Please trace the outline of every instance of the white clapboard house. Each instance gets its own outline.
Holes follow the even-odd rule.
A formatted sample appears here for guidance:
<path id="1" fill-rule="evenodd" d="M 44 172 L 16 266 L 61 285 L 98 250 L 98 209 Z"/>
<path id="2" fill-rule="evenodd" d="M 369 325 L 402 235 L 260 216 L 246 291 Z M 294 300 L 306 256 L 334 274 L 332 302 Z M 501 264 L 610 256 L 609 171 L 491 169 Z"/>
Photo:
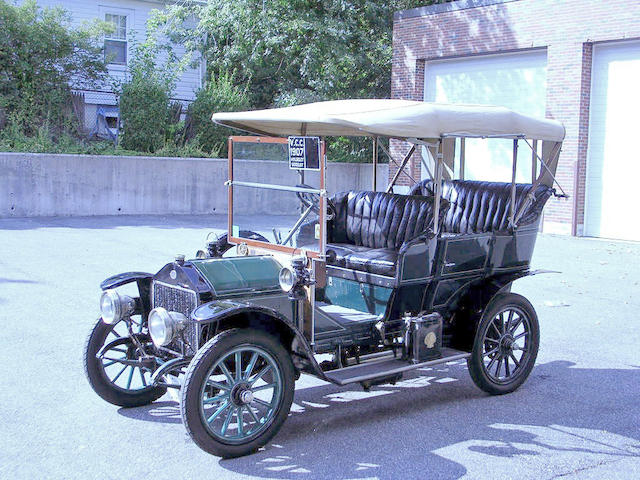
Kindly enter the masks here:
<path id="1" fill-rule="evenodd" d="M 118 80 L 125 79 L 135 43 L 144 40 L 146 34 L 147 22 L 153 9 L 162 9 L 177 0 L 37 0 L 37 4 L 42 7 L 61 7 L 68 11 L 72 18 L 72 25 L 80 26 L 86 21 L 97 19 L 113 23 L 114 31 L 104 38 L 105 56 L 109 61 L 108 70 L 111 77 Z M 77 91 L 76 103 L 80 103 L 80 111 L 84 119 L 83 126 L 87 133 L 97 130 L 102 134 L 116 134 L 118 123 L 118 105 L 111 81 L 104 85 L 95 88 Z M 195 93 L 202 85 L 205 72 L 204 62 L 200 62 L 196 68 L 188 68 L 181 75 L 172 94 L 172 100 L 180 102 L 185 106 L 195 98 Z M 185 53 L 180 46 L 175 46 L 175 51 L 178 55 Z"/>

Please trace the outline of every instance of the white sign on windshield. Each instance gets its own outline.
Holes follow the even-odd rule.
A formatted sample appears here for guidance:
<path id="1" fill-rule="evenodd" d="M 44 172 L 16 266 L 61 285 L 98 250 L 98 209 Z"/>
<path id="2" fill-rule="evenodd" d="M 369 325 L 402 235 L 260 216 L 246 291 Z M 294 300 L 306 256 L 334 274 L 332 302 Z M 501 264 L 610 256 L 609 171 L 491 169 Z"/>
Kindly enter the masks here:
<path id="1" fill-rule="evenodd" d="M 307 136 L 288 136 L 289 169 L 297 170 L 320 170 L 320 138 Z"/>

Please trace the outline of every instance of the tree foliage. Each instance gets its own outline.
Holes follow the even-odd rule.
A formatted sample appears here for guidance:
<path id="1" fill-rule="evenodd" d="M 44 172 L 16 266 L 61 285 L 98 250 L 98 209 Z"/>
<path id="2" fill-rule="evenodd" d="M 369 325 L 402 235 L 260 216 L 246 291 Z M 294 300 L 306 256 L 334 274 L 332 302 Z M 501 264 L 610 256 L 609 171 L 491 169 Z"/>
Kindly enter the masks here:
<path id="1" fill-rule="evenodd" d="M 195 100 L 189 105 L 188 112 L 187 138 L 195 142 L 202 150 L 217 156 L 226 154 L 226 140 L 229 134 L 229 129 L 214 124 L 211 120 L 212 113 L 223 111 L 236 111 L 249 109 L 250 105 L 246 87 L 242 88 L 234 84 L 233 74 L 225 72 L 219 76 L 211 78 L 202 89 L 197 92 Z"/>
<path id="2" fill-rule="evenodd" d="M 142 76 L 134 75 L 131 80 L 123 85 L 119 98 L 121 125 L 121 145 L 126 149 L 152 153 L 164 146 L 169 110 L 169 95 L 164 85 L 152 76 Z"/>
<path id="3" fill-rule="evenodd" d="M 121 144 L 124 149 L 152 153 L 164 148 L 167 141 L 173 142 L 173 126 L 175 117 L 172 113 L 174 109 L 170 103 L 170 96 L 180 75 L 187 63 L 188 56 L 179 58 L 175 55 L 171 43 L 161 41 L 164 35 L 163 27 L 153 21 L 155 17 L 151 17 L 144 41 L 134 45 L 126 81 L 115 86 L 119 97 L 119 113 L 121 121 Z"/>
<path id="4" fill-rule="evenodd" d="M 61 8 L 39 8 L 34 0 L 27 0 L 20 6 L 10 5 L 6 0 L 0 0 L 0 90 L 0 107 L 6 110 L 7 122 L 18 127 L 27 134 L 34 134 L 44 127 L 58 134 L 72 127 L 72 116 L 70 96 L 71 88 L 90 87 L 104 80 L 106 73 L 102 52 L 101 36 L 108 28 L 105 24 L 97 23 L 80 28 L 70 28 L 70 16 Z"/>
<path id="5" fill-rule="evenodd" d="M 208 0 L 206 5 L 174 5 L 161 14 L 157 21 L 172 24 L 171 32 L 175 40 L 186 45 L 189 50 L 198 52 L 206 59 L 208 71 L 215 77 L 230 71 L 238 72 L 233 78 L 238 85 L 247 85 L 253 107 L 284 106 L 312 101 L 342 98 L 388 97 L 390 92 L 393 12 L 400 10 L 442 1 L 391 0 L 387 1 L 355 0 Z M 181 27 L 188 18 L 199 18 L 195 26 Z"/>
<path id="6" fill-rule="evenodd" d="M 146 152 L 174 151 L 186 147 L 191 152 L 221 153 L 228 130 L 214 126 L 209 119 L 213 111 L 263 108 L 342 98 L 384 98 L 390 96 L 393 12 L 444 0 L 209 0 L 204 2 L 176 2 L 152 13 L 144 42 L 135 46 L 126 81 L 118 86 L 123 133 L 121 143 L 124 148 Z M 71 88 L 89 88 L 105 82 L 106 72 L 102 49 L 102 35 L 112 27 L 102 22 L 80 28 L 71 28 L 69 14 L 60 8 L 40 9 L 34 0 L 27 0 L 20 6 L 12 6 L 8 0 L 0 0 L 0 124 L 9 124 L 5 130 L 43 139 L 50 131 L 69 132 L 73 130 L 70 95 Z M 190 108 L 185 131 L 180 123 L 171 125 L 169 100 L 177 79 L 190 60 L 206 62 L 209 81 L 197 94 L 196 100 Z M 333 159 L 348 161 L 368 160 L 371 155 L 371 142 L 367 139 L 353 141 L 330 139 L 328 147 Z M 174 55 L 176 43 L 186 46 L 186 55 Z M 37 140 L 45 149 L 46 142 Z M 184 145 L 185 138 L 192 140 Z"/>
<path id="7" fill-rule="evenodd" d="M 391 84 L 392 40 L 393 15 L 395 11 L 443 1 L 407 0 L 374 1 L 364 0 L 209 0 L 206 5 L 182 4 L 169 7 L 155 18 L 157 22 L 169 25 L 172 39 L 205 59 L 208 71 L 213 78 L 219 78 L 231 71 L 236 72 L 233 78 L 235 85 L 246 89 L 251 109 L 294 105 L 315 101 L 345 98 L 389 98 Z M 344 139 L 329 139 L 329 151 L 335 159 L 345 161 L 367 161 L 371 156 L 371 144 L 369 140 L 348 141 Z M 198 19 L 193 26 L 183 27 L 189 19 Z"/>

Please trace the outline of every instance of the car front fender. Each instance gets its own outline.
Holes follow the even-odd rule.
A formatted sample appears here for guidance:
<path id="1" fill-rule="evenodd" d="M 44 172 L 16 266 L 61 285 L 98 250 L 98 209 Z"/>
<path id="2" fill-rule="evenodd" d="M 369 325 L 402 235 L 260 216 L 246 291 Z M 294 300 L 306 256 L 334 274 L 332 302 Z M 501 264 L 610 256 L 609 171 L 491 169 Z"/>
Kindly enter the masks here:
<path id="1" fill-rule="evenodd" d="M 103 290 L 105 290 L 119 287 L 126 284 L 134 282 L 150 282 L 153 277 L 153 274 L 144 272 L 125 272 L 110 277 L 101 282 L 100 287 Z"/>
<path id="2" fill-rule="evenodd" d="M 137 283 L 140 299 L 141 312 L 145 320 L 151 308 L 151 283 L 153 278 L 153 274 L 144 272 L 126 272 L 109 277 L 102 282 L 101 282 L 100 286 L 103 291 L 109 289 L 116 288 L 133 282 Z"/>
<path id="3" fill-rule="evenodd" d="M 254 328 L 263 330 L 280 337 L 286 349 L 291 353 L 295 353 L 306 358 L 313 373 L 324 378 L 324 374 L 314 358 L 313 351 L 309 343 L 300 330 L 294 325 L 280 312 L 271 308 L 246 302 L 230 300 L 216 300 L 201 305 L 192 312 L 191 320 L 201 325 L 210 325 L 214 324 L 216 333 L 231 328 Z"/>

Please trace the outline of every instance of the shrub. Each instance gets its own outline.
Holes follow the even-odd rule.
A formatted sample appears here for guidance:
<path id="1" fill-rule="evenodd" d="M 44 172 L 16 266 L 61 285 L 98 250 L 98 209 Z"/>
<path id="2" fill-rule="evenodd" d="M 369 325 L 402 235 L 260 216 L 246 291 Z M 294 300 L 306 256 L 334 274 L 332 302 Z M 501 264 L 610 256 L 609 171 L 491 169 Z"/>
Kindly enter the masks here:
<path id="1" fill-rule="evenodd" d="M 231 131 L 226 127 L 215 125 L 210 118 L 213 112 L 246 110 L 250 108 L 249 98 L 246 87 L 242 88 L 234 84 L 234 77 L 232 73 L 227 72 L 217 77 L 212 77 L 205 87 L 198 91 L 195 99 L 188 108 L 186 133 L 186 137 L 190 142 L 195 142 L 200 149 L 214 156 L 221 156 L 226 155 L 227 145 L 227 139 Z"/>
<path id="2" fill-rule="evenodd" d="M 167 140 L 163 148 L 155 152 L 154 156 L 173 157 L 187 157 L 202 158 L 211 156 L 207 152 L 203 152 L 194 141 L 182 146 Z"/>
<path id="3" fill-rule="evenodd" d="M 151 76 L 134 75 L 130 82 L 123 85 L 120 94 L 119 101 L 121 124 L 121 146 L 126 149 L 152 153 L 164 146 L 169 113 L 169 94 L 164 84 Z"/>
<path id="4" fill-rule="evenodd" d="M 123 152 L 117 152 L 112 142 L 102 141 L 95 141 L 89 142 L 81 140 L 75 136 L 65 132 L 54 134 L 48 126 L 40 126 L 28 135 L 21 130 L 17 124 L 11 123 L 4 130 L 0 132 L 0 151 L 8 151 L 42 153 L 88 154 L 126 154 Z"/>
<path id="5" fill-rule="evenodd" d="M 153 15 L 148 24 L 147 36 L 144 42 L 135 46 L 129 67 L 128 81 L 115 89 L 119 91 L 119 105 L 121 124 L 121 145 L 126 149 L 152 153 L 164 147 L 166 140 L 173 142 L 176 120 L 180 118 L 175 103 L 170 103 L 170 95 L 180 74 L 188 63 L 188 55 L 179 60 L 174 53 L 171 44 L 160 44 L 159 40 L 162 35 L 155 23 Z M 160 54 L 164 54 L 164 60 L 160 60 Z"/>

